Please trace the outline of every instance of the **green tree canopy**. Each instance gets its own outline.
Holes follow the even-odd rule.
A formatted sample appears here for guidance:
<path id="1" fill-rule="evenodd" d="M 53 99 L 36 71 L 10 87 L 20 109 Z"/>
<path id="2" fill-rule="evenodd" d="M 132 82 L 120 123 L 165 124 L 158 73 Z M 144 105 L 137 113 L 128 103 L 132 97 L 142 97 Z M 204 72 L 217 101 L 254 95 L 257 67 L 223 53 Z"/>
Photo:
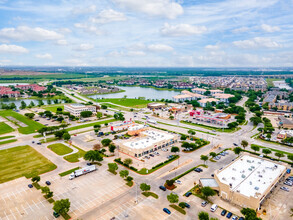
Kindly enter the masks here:
<path id="1" fill-rule="evenodd" d="M 172 193 L 168 195 L 167 196 L 167 200 L 171 203 L 178 203 L 179 199 L 179 196 L 176 194 Z"/>
<path id="2" fill-rule="evenodd" d="M 216 193 L 212 188 L 208 186 L 209 187 L 203 187 L 201 190 L 202 195 L 203 195 L 207 200 L 209 196 L 213 196 L 217 194 Z"/>
<path id="3" fill-rule="evenodd" d="M 262 150 L 262 154 L 263 152 L 267 157 L 267 155 L 272 153 L 273 152 L 269 149 L 266 149 L 266 148 Z"/>
<path id="4" fill-rule="evenodd" d="M 241 147 L 237 147 L 233 149 L 234 153 L 238 155 L 241 153 L 242 149 Z"/>
<path id="5" fill-rule="evenodd" d="M 61 214 L 65 214 L 69 211 L 70 207 L 70 204 L 69 199 L 60 199 L 62 200 L 58 200 L 54 202 L 53 210 L 57 213 Z"/>
<path id="6" fill-rule="evenodd" d="M 175 153 L 180 151 L 178 147 L 173 146 L 171 149 L 171 152 Z"/>
<path id="7" fill-rule="evenodd" d="M 198 219 L 201 220 L 209 220 L 209 214 L 206 212 L 201 211 L 201 212 L 198 213 Z"/>
<path id="8" fill-rule="evenodd" d="M 140 185 L 140 189 L 143 191 L 149 191 L 151 188 L 151 186 L 146 184 L 147 183 L 143 183 L 141 184 Z"/>
<path id="9" fill-rule="evenodd" d="M 103 139 L 101 142 L 104 147 L 107 146 L 109 146 L 112 141 L 111 139 Z"/>
<path id="10" fill-rule="evenodd" d="M 129 171 L 127 170 L 121 170 L 119 173 L 119 175 L 123 178 L 127 177 L 129 175 Z"/>
<path id="11" fill-rule="evenodd" d="M 102 161 L 103 159 L 103 158 L 100 152 L 95 150 L 89 150 L 91 151 L 87 151 L 84 156 L 84 159 L 92 162 L 97 161 Z"/>
<path id="12" fill-rule="evenodd" d="M 260 147 L 256 145 L 253 145 L 252 143 L 251 148 L 251 149 L 255 151 L 255 152 L 260 150 Z"/>

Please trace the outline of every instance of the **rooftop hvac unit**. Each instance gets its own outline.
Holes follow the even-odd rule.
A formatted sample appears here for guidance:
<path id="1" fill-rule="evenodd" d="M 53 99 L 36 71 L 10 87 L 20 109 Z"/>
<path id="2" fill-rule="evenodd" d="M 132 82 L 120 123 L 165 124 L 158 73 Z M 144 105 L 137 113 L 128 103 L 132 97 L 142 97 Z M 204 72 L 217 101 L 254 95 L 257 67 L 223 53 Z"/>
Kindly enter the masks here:
<path id="1" fill-rule="evenodd" d="M 264 176 L 260 175 L 258 176 L 261 178 Z"/>
<path id="2" fill-rule="evenodd" d="M 250 171 L 252 171 L 252 168 L 247 169 Z"/>
<path id="3" fill-rule="evenodd" d="M 254 167 L 256 166 L 251 166 L 252 169 L 256 168 Z"/>

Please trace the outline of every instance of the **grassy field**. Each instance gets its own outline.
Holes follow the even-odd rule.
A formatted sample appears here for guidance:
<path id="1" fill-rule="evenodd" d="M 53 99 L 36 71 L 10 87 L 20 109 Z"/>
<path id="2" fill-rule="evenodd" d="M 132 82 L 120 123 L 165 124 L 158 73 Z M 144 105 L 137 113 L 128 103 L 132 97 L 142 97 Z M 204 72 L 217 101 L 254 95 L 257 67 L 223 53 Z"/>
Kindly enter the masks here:
<path id="1" fill-rule="evenodd" d="M 101 102 L 110 102 L 114 104 L 120 105 L 132 108 L 144 108 L 148 105 L 146 104 L 153 102 L 151 101 L 138 99 L 120 98 L 111 98 L 109 99 L 99 99 L 96 101 Z"/>
<path id="2" fill-rule="evenodd" d="M 1 183 L 15 179 L 24 176 L 27 178 L 31 178 L 32 176 L 41 174 L 47 172 L 52 171 L 58 167 L 31 147 L 27 145 L 26 146 L 22 146 L 6 149 L 0 151 L 0 183 Z"/>
<path id="3" fill-rule="evenodd" d="M 269 87 L 274 87 L 273 81 L 280 81 L 283 79 L 275 78 L 267 78 L 266 81 Z"/>
<path id="4" fill-rule="evenodd" d="M 69 128 L 65 129 L 69 131 L 80 129 L 82 128 L 93 127 L 95 125 L 99 125 L 112 122 L 117 121 L 114 119 L 109 119 L 111 120 L 107 120 L 96 122 L 90 123 L 76 126 Z"/>
<path id="5" fill-rule="evenodd" d="M 0 140 L 11 138 L 16 137 L 14 136 L 2 136 L 4 137 L 0 137 Z"/>
<path id="6" fill-rule="evenodd" d="M 104 103 L 104 105 L 105 105 L 109 108 L 111 108 L 123 111 L 130 111 L 130 108 L 123 107 L 108 103 Z"/>
<path id="7" fill-rule="evenodd" d="M 79 158 L 83 157 L 86 152 L 83 150 L 75 146 L 72 146 L 77 149 L 78 149 L 78 152 L 73 154 L 71 154 L 67 156 L 64 157 L 65 160 L 72 163 L 77 162 L 79 162 Z"/>
<path id="8" fill-rule="evenodd" d="M 4 122 L 0 122 L 0 135 L 12 132 L 15 130 Z"/>
<path id="9" fill-rule="evenodd" d="M 56 112 L 58 107 L 61 107 L 63 112 L 64 108 L 64 104 L 55 104 L 57 105 L 51 105 L 42 107 L 43 109 L 53 112 L 57 113 Z"/>
<path id="10" fill-rule="evenodd" d="M 12 140 L 1 141 L 0 144 L 1 145 L 10 143 L 15 142 L 18 140 L 16 139 L 10 139 Z"/>
<path id="11" fill-rule="evenodd" d="M 48 148 L 50 149 L 58 155 L 62 156 L 63 155 L 71 153 L 73 150 L 65 145 L 60 143 L 56 143 L 56 144 L 49 145 Z"/>
<path id="12" fill-rule="evenodd" d="M 20 133 L 25 134 L 30 134 L 36 132 L 35 130 L 37 130 L 45 126 L 33 120 L 29 119 L 26 117 L 11 110 L 2 110 L 4 111 L 0 111 L 0 116 L 4 117 L 11 116 L 29 126 L 25 127 L 19 127 L 18 130 Z"/>

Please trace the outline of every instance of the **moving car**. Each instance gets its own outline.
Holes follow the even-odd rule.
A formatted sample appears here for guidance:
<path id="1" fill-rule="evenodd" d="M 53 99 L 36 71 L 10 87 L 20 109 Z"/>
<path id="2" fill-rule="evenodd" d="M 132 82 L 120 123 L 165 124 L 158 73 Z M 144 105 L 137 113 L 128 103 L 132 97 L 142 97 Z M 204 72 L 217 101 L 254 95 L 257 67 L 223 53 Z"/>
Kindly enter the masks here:
<path id="1" fill-rule="evenodd" d="M 228 211 L 224 210 L 221 212 L 221 216 L 225 216 L 227 212 Z"/>
<path id="2" fill-rule="evenodd" d="M 184 195 L 187 197 L 188 197 L 193 194 L 190 192 L 188 192 Z"/>
<path id="3" fill-rule="evenodd" d="M 159 186 L 160 189 L 164 191 L 166 191 L 166 187 L 162 186 Z"/>
<path id="4" fill-rule="evenodd" d="M 49 181 L 44 182 L 47 184 L 45 185 L 51 185 L 51 182 Z"/>
<path id="5" fill-rule="evenodd" d="M 230 219 L 232 217 L 232 213 L 230 212 L 229 212 L 226 217 L 226 218 Z"/>
<path id="6" fill-rule="evenodd" d="M 213 204 L 210 209 L 211 212 L 215 212 L 216 211 L 218 207 L 217 204 Z"/>
<path id="7" fill-rule="evenodd" d="M 170 215 L 171 213 L 172 212 L 168 209 L 167 208 L 163 208 L 163 211 L 168 214 Z"/>

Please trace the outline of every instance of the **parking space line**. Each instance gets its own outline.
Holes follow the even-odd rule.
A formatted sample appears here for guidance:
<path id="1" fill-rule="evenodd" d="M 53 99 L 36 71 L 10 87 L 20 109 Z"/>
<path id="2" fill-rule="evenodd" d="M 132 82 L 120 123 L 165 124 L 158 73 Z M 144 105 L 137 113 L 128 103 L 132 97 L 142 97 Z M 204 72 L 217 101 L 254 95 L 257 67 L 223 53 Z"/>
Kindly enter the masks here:
<path id="1" fill-rule="evenodd" d="M 40 198 L 39 201 L 39 203 L 44 207 L 46 206 L 43 204 L 43 200 L 42 202 Z"/>
<path id="2" fill-rule="evenodd" d="M 32 205 L 27 204 L 29 203 L 27 201 L 26 203 L 33 213 L 33 210 L 31 206 Z"/>
<path id="3" fill-rule="evenodd" d="M 5 211 L 4 212 L 4 213 L 7 219 L 9 220 L 9 219 Z"/>
<path id="4" fill-rule="evenodd" d="M 24 210 L 26 214 L 28 214 L 26 210 L 21 203 L 22 210 L 23 209 Z"/>
<path id="5" fill-rule="evenodd" d="M 33 199 L 32 201 L 37 208 L 40 209 L 38 205 L 37 207 L 37 205 L 34 201 Z"/>
<path id="6" fill-rule="evenodd" d="M 15 206 L 16 209 L 19 215 L 21 216 L 21 214 L 18 208 Z"/>
<path id="7" fill-rule="evenodd" d="M 15 220 L 16 218 L 12 211 L 11 210 L 10 208 L 11 215 L 14 217 Z"/>

